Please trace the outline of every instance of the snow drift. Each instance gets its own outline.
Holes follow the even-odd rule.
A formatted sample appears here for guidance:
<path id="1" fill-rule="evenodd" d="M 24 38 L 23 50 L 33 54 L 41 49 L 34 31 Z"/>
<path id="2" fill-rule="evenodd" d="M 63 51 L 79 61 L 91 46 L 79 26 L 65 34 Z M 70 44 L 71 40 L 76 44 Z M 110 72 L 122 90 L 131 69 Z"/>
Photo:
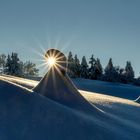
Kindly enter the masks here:
<path id="1" fill-rule="evenodd" d="M 67 75 L 64 75 L 56 70 L 57 69 L 51 69 L 44 77 L 40 82 L 33 90 L 38 93 L 44 96 L 57 102 L 77 110 L 87 112 L 94 112 L 96 110 L 96 114 L 97 114 L 97 110 L 82 96 L 77 89 L 73 84 Z"/>

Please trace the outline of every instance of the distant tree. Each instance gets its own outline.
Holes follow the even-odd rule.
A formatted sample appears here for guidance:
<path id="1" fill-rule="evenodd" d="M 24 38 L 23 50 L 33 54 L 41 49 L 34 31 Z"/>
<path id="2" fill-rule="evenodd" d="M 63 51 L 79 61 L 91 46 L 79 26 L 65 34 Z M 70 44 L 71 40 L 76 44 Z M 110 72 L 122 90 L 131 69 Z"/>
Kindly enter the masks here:
<path id="1" fill-rule="evenodd" d="M 23 66 L 23 72 L 25 76 L 37 76 L 39 71 L 36 67 L 36 64 L 33 63 L 29 61 L 28 61 L 24 63 Z"/>
<path id="2" fill-rule="evenodd" d="M 74 60 L 74 70 L 73 70 L 75 77 L 80 77 L 80 62 L 77 56 L 78 55 L 75 55 Z"/>
<path id="3" fill-rule="evenodd" d="M 11 74 L 11 66 L 12 68 L 11 63 L 11 56 L 8 54 L 6 62 L 5 67 L 4 73 L 7 74 Z"/>
<path id="4" fill-rule="evenodd" d="M 100 59 L 98 57 L 97 60 L 95 62 L 95 77 L 96 75 L 95 79 L 100 79 L 103 73 L 103 69 L 101 63 L 100 64 Z"/>
<path id="5" fill-rule="evenodd" d="M 94 57 L 94 55 L 92 55 L 89 62 L 90 66 L 89 71 L 89 78 L 92 79 L 96 79 L 97 75 L 96 77 L 95 68 L 96 70 L 95 65 L 96 61 Z"/>
<path id="6" fill-rule="evenodd" d="M 6 62 L 6 55 L 5 54 L 1 54 L 0 57 L 0 69 L 1 73 L 4 73 L 4 70 Z"/>
<path id="7" fill-rule="evenodd" d="M 104 75 L 103 80 L 111 82 L 117 82 L 118 81 L 117 77 L 118 79 L 118 74 L 114 66 L 113 65 L 112 58 L 110 58 L 108 63 L 105 69 L 105 71 Z"/>
<path id="8" fill-rule="evenodd" d="M 125 70 L 125 74 L 127 82 L 133 82 L 134 78 L 134 71 L 130 61 L 127 61 L 126 64 Z"/>
<path id="9" fill-rule="evenodd" d="M 116 70 L 118 74 L 118 82 L 120 82 L 126 84 L 127 82 L 125 74 L 125 69 L 123 68 L 117 67 Z"/>
<path id="10" fill-rule="evenodd" d="M 17 53 L 12 53 L 11 58 L 11 74 L 14 75 L 18 76 L 22 76 L 21 62 L 20 61 Z"/>
<path id="11" fill-rule="evenodd" d="M 6 67 L 5 72 L 6 74 L 18 76 L 22 76 L 21 62 L 20 61 L 18 57 L 18 54 L 16 53 L 12 53 L 10 57 L 10 55 L 8 55 L 5 67 Z"/>
<path id="12" fill-rule="evenodd" d="M 80 76 L 83 78 L 88 78 L 88 65 L 86 59 L 86 57 L 84 55 L 82 58 L 81 67 L 81 71 Z"/>
<path id="13" fill-rule="evenodd" d="M 94 57 L 94 55 L 92 55 L 90 59 L 89 64 L 92 66 L 89 68 L 94 68 L 95 62 L 96 61 Z"/>
<path id="14" fill-rule="evenodd" d="M 74 59 L 72 53 L 73 52 L 69 52 L 68 57 L 68 65 L 67 72 L 70 77 L 75 77 L 74 72 Z"/>

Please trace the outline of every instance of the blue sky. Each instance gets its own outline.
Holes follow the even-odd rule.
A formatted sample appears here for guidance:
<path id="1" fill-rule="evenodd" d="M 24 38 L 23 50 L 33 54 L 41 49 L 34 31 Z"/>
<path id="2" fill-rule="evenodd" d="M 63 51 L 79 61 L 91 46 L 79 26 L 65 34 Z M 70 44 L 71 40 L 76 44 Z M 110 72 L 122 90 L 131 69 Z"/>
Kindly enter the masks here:
<path id="1" fill-rule="evenodd" d="M 112 57 L 115 65 L 125 66 L 126 61 L 129 60 L 132 62 L 135 72 L 136 76 L 140 75 L 140 54 L 139 56 L 140 48 L 140 1 L 138 0 L 1 0 L 0 3 L 0 53 L 9 53 L 13 51 L 18 52 L 21 59 L 25 61 L 26 60 L 33 60 L 38 66 L 41 62 L 35 59 L 42 59 L 36 52 L 42 53 L 42 48 L 46 49 L 51 47 L 54 48 L 56 47 L 61 50 L 66 54 L 71 50 L 74 54 L 78 54 L 80 59 L 84 54 L 88 60 L 93 53 L 95 57 L 99 57 L 104 67 L 105 67 L 107 63 L 109 58 Z"/>

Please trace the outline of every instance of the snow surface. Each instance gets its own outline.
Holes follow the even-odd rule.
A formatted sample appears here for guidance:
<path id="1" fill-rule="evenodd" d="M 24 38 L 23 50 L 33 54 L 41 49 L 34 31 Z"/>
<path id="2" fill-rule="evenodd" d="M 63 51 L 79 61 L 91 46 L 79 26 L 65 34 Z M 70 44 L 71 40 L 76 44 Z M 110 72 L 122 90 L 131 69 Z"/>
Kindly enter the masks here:
<path id="1" fill-rule="evenodd" d="M 96 80 L 92 80 L 77 78 L 78 79 L 73 79 L 74 84 L 76 85 L 78 89 L 94 92 L 104 94 L 113 96 L 118 97 L 119 97 L 132 100 L 136 100 L 140 95 L 140 87 L 132 85 L 123 84 L 119 83 L 113 83 L 101 81 Z"/>
<path id="2" fill-rule="evenodd" d="M 75 78 L 77 79 L 72 79 L 72 80 L 76 87 L 80 90 L 82 90 L 104 94 L 113 96 L 127 99 L 134 100 L 138 99 L 138 98 L 140 95 L 140 87 L 132 85 L 123 84 L 119 83 L 113 83 L 101 81 L 95 80 L 91 80 L 79 78 Z M 33 78 L 38 80 L 33 80 L 25 79 L 13 76 L 9 76 L 5 75 L 6 76 L 0 76 L 0 78 L 3 78 L 9 81 L 11 81 L 18 84 L 22 85 L 31 89 L 37 85 L 40 78 Z"/>
<path id="3" fill-rule="evenodd" d="M 130 100 L 125 99 L 102 94 L 84 91 L 80 90 L 81 96 L 91 104 L 93 110 L 88 113 L 84 109 L 82 113 L 80 108 L 80 110 L 72 108 L 64 104 L 62 104 L 48 98 L 36 93 L 26 88 L 32 87 L 38 84 L 38 82 L 21 78 L 0 76 L 0 125 L 0 140 L 7 140 L 11 139 L 18 140 L 26 139 L 41 140 L 78 140 L 76 139 L 85 140 L 100 140 L 107 139 L 136 140 L 140 140 L 140 104 Z M 22 85 L 22 86 L 17 85 L 10 82 L 13 82 Z M 80 84 L 79 80 L 77 83 Z"/>
<path id="4" fill-rule="evenodd" d="M 93 111 L 95 111 L 97 115 L 98 110 L 95 108 L 94 110 L 92 105 L 84 98 L 73 84 L 69 77 L 66 75 L 61 73 L 57 70 L 55 69 L 51 69 L 44 77 L 39 83 L 39 84 L 32 90 L 44 96 L 57 102 L 67 106 L 71 108 L 76 109 L 83 112 L 83 111 L 87 113 L 93 113 Z"/>

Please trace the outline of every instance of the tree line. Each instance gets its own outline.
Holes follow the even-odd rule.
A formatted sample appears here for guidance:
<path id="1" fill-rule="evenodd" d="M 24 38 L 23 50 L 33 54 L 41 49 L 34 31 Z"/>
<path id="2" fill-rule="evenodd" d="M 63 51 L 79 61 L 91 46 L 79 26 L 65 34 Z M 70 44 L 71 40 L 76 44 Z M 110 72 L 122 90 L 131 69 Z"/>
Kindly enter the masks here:
<path id="1" fill-rule="evenodd" d="M 118 66 L 114 66 L 112 59 L 113 58 L 110 58 L 106 67 L 104 68 L 103 68 L 99 58 L 95 58 L 92 54 L 88 62 L 85 56 L 83 56 L 81 62 L 79 60 L 77 55 L 73 55 L 72 52 L 69 52 L 68 57 L 68 68 L 67 72 L 70 77 L 73 78 L 83 78 L 95 80 L 99 80 L 111 82 L 118 82 L 126 84 L 128 83 L 134 84 L 140 86 L 140 77 L 136 78 L 134 72 L 131 62 L 129 61 L 126 62 L 126 66 L 123 68 L 122 68 Z M 23 77 L 34 76 L 38 76 L 39 71 L 40 70 L 36 68 L 36 64 L 32 63 L 34 62 L 28 61 L 24 62 L 20 60 L 17 53 L 12 52 L 12 53 L 7 55 L 7 56 L 4 54 L 0 54 L 0 73 L 17 76 Z"/>
<path id="2" fill-rule="evenodd" d="M 110 58 L 108 63 L 106 67 L 103 69 L 102 65 L 99 58 L 95 58 L 94 55 L 91 55 L 90 59 L 87 63 L 86 57 L 84 55 L 82 58 L 81 63 L 76 54 L 73 56 L 72 52 L 69 52 L 68 57 L 68 68 L 67 72 L 70 77 L 73 78 L 84 78 L 88 79 L 99 80 L 111 82 L 118 82 L 126 84 L 129 83 L 134 84 L 140 86 L 140 77 L 136 78 L 135 77 L 134 71 L 132 65 L 130 61 L 128 61 L 126 62 L 126 66 L 123 68 L 122 68 L 118 66 L 114 66 L 112 59 L 113 58 Z"/>
<path id="3" fill-rule="evenodd" d="M 20 60 L 17 53 L 12 52 L 12 53 L 7 55 L 7 56 L 4 54 L 0 54 L 0 73 L 5 74 L 16 76 L 24 77 L 29 76 L 37 76 L 39 71 L 36 67 L 36 64 L 35 64 L 30 61 L 28 61 L 24 62 Z"/>

